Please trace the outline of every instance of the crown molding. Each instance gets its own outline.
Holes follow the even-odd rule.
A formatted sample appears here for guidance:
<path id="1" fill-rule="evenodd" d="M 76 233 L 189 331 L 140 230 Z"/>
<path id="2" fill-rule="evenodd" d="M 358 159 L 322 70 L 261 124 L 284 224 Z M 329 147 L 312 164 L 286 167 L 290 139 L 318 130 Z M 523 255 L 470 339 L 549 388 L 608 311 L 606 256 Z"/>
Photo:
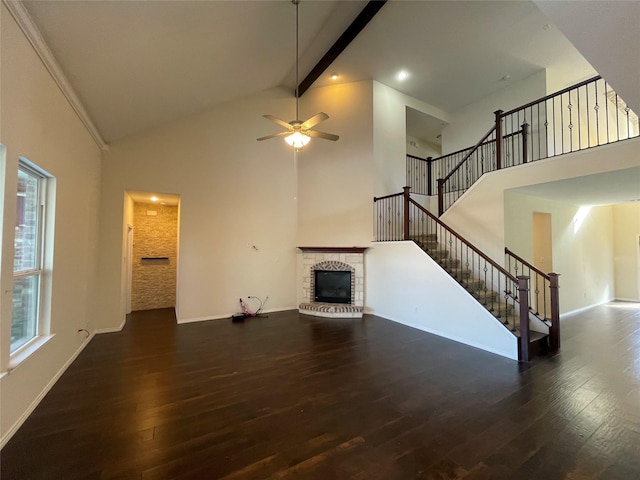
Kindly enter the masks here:
<path id="1" fill-rule="evenodd" d="M 20 28 L 33 47 L 35 51 L 73 109 L 98 146 L 103 150 L 108 150 L 108 145 L 104 140 L 72 87 L 63 72 L 25 7 L 22 1 L 16 0 L 2 0 L 3 4 L 7 7 Z"/>

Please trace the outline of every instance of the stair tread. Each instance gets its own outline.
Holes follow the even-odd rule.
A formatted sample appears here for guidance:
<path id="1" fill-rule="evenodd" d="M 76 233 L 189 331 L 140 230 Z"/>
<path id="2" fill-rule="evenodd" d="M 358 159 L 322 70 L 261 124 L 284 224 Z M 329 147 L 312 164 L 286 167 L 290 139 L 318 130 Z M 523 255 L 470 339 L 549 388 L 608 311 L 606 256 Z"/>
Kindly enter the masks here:
<path id="1" fill-rule="evenodd" d="M 543 333 L 531 330 L 529 330 L 529 343 L 533 343 L 537 341 L 545 338 L 549 336 L 548 334 Z"/>

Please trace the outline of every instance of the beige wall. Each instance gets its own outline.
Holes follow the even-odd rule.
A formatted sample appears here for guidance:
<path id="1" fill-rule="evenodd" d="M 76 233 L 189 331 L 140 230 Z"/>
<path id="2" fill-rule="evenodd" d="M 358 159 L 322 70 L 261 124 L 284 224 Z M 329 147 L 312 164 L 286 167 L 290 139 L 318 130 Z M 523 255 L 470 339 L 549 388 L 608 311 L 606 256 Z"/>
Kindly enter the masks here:
<path id="1" fill-rule="evenodd" d="M 268 298 L 267 311 L 297 308 L 295 282 L 297 245 L 353 245 L 369 242 L 372 230 L 371 201 L 372 195 L 372 93 L 371 81 L 309 90 L 300 102 L 300 117 L 304 119 L 324 110 L 331 117 L 317 129 L 341 135 L 336 143 L 317 139 L 296 155 L 280 138 L 258 143 L 256 137 L 279 131 L 279 127 L 260 116 L 267 113 L 286 119 L 294 117 L 295 103 L 290 91 L 274 89 L 206 111 L 202 113 L 114 143 L 104 155 L 100 220 L 102 246 L 99 259 L 101 272 L 97 316 L 101 331 L 119 329 L 125 317 L 126 303 L 123 299 L 123 258 L 126 222 L 123 218 L 126 191 L 156 191 L 181 195 L 180 233 L 177 298 L 177 318 L 181 322 L 228 317 L 239 309 L 238 298 L 253 295 Z"/>
<path id="2" fill-rule="evenodd" d="M 270 296 L 268 307 L 279 309 L 294 308 L 294 278 L 296 207 L 296 173 L 292 150 L 280 139 L 257 143 L 256 137 L 278 130 L 278 126 L 260 117 L 263 112 L 286 118 L 291 117 L 294 107 L 293 96 L 277 89 L 225 105 L 113 144 L 104 157 L 102 182 L 101 237 L 103 241 L 100 258 L 101 278 L 98 320 L 101 329 L 120 328 L 126 309 L 124 302 L 114 302 L 122 288 L 123 251 L 124 247 L 123 225 L 124 191 L 162 192 L 181 195 L 177 312 L 178 321 L 186 321 L 227 317 L 238 309 L 238 298 L 249 295 Z"/>
<path id="3" fill-rule="evenodd" d="M 312 147 L 300 153 L 297 158 L 298 174 L 298 189 L 297 235 L 296 246 L 366 246 L 371 239 L 372 230 L 371 201 L 373 197 L 373 180 L 374 176 L 372 148 L 373 129 L 372 124 L 372 83 L 367 81 L 343 85 L 309 90 L 301 101 L 306 110 L 305 118 L 319 111 L 325 111 L 332 117 L 318 126 L 318 130 L 339 134 L 341 138 L 337 142 L 313 141 Z"/>
<path id="4" fill-rule="evenodd" d="M 178 207 L 174 206 L 139 203 L 134 204 L 134 214 L 131 308 L 133 311 L 175 307 L 176 300 L 177 252 L 178 224 Z M 166 259 L 150 260 L 150 258 L 167 257 Z"/>
<path id="5" fill-rule="evenodd" d="M 635 202 L 616 205 L 613 208 L 614 244 L 615 286 L 616 298 L 623 300 L 640 301 L 640 203 Z"/>
<path id="6" fill-rule="evenodd" d="M 521 194 L 509 190 L 505 194 L 505 246 L 532 263 L 534 250 L 534 214 L 538 212 L 551 214 L 552 262 L 554 272 L 559 273 L 560 295 L 560 313 L 566 313 L 611 300 L 615 297 L 614 264 L 613 260 L 614 248 L 613 210 L 612 206 L 584 207 Z"/>
<path id="7" fill-rule="evenodd" d="M 2 4 L 0 36 L 1 85 L 0 90 L 0 140 L 6 147 L 6 159 L 3 170 L 6 180 L 3 221 L 1 290 L 0 305 L 1 330 L 0 335 L 0 432 L 3 443 L 12 434 L 88 340 L 78 329 L 95 330 L 93 302 L 97 284 L 99 182 L 100 172 L 100 151 L 24 36 L 6 8 Z M 43 300 L 50 305 L 50 332 L 54 337 L 14 369 L 9 356 L 14 228 L 16 207 L 16 184 L 18 160 L 21 155 L 55 176 L 55 199 L 50 205 L 50 213 L 55 213 L 55 228 L 49 232 L 53 237 L 53 256 L 46 261 L 53 268 L 44 274 L 50 278 L 51 290 Z"/>

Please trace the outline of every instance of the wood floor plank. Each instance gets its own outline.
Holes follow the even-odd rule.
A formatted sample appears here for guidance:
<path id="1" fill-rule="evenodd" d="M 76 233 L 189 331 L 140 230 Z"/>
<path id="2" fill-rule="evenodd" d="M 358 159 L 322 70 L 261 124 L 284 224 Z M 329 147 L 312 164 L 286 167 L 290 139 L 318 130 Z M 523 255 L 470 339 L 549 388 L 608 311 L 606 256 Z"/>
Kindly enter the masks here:
<path id="1" fill-rule="evenodd" d="M 405 479 L 597 479 L 640 478 L 640 304 L 614 302 L 563 319 L 563 347 L 560 354 L 539 358 L 525 365 L 373 316 L 362 319 L 322 319 L 285 311 L 239 323 L 222 320 L 177 325 L 171 309 L 133 313 L 122 332 L 95 336 L 0 453 L 1 480 L 64 479 L 126 480 Z"/>

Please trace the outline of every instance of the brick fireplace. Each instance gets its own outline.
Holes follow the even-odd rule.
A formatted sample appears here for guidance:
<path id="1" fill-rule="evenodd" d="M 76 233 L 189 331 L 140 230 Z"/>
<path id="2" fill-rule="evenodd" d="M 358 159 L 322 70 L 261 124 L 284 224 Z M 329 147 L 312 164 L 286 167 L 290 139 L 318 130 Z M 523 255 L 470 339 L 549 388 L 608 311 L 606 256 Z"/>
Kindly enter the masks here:
<path id="1" fill-rule="evenodd" d="M 298 261 L 302 269 L 301 295 L 302 301 L 299 306 L 299 312 L 304 314 L 324 317 L 339 318 L 362 318 L 364 306 L 364 253 L 367 247 L 298 247 L 300 252 Z M 330 302 L 317 301 L 316 282 L 316 271 L 323 272 L 350 272 L 350 299 L 343 299 Z"/>

